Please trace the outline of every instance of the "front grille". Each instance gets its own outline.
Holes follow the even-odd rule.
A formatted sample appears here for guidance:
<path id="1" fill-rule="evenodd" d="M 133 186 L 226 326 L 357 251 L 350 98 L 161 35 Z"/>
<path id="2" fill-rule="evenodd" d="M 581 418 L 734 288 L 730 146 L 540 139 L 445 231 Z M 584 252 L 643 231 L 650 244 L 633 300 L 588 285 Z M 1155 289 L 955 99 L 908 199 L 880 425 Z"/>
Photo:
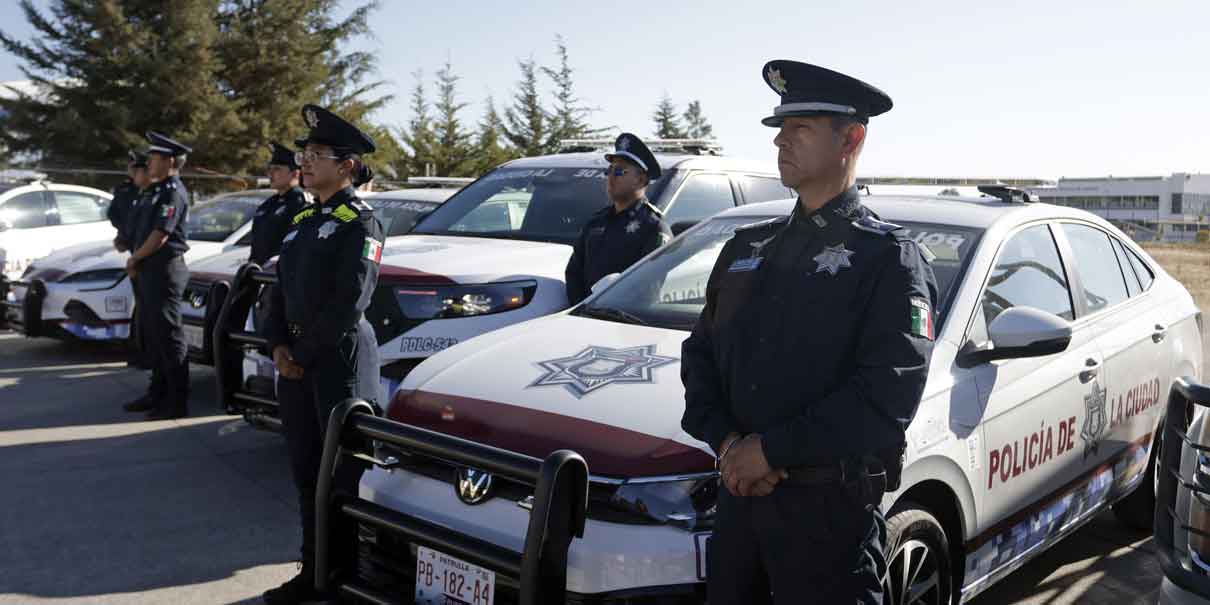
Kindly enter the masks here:
<path id="1" fill-rule="evenodd" d="M 105 323 L 90 307 L 78 300 L 73 299 L 64 305 L 63 311 L 67 318 L 73 322 L 85 325 L 105 325 Z"/>
<path id="2" fill-rule="evenodd" d="M 201 310 L 206 307 L 211 284 L 207 282 L 203 282 L 195 280 L 190 280 L 183 291 L 182 296 L 182 301 L 188 308 Z"/>

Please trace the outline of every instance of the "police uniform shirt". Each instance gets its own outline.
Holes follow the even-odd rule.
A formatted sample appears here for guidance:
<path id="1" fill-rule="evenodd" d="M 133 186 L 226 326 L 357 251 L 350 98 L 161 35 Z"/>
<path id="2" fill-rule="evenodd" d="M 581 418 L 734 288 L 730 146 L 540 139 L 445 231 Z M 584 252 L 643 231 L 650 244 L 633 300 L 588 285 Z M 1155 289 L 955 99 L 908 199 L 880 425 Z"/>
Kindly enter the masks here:
<path id="1" fill-rule="evenodd" d="M 569 304 L 577 304 L 589 295 L 592 286 L 604 276 L 624 271 L 640 259 L 671 239 L 671 230 L 664 222 L 660 213 L 644 198 L 619 213 L 612 204 L 591 216 L 573 247 L 573 253 L 565 272 Z"/>
<path id="2" fill-rule="evenodd" d="M 302 189 L 296 186 L 282 193 L 276 193 L 265 200 L 257 209 L 253 219 L 250 261 L 261 266 L 279 253 L 282 239 L 292 227 L 292 219 L 308 205 L 308 201 Z"/>
<path id="3" fill-rule="evenodd" d="M 933 272 L 916 244 L 860 204 L 856 189 L 850 189 L 814 212 L 804 215 L 799 204 L 790 216 L 739 229 L 722 250 L 707 284 L 707 302 L 693 332 L 683 345 L 682 376 L 687 391 L 683 429 L 717 449 L 729 433 L 762 433 L 764 454 L 773 469 L 830 462 L 900 446 L 923 392 L 932 345 L 936 284 Z"/>
<path id="4" fill-rule="evenodd" d="M 291 228 L 281 242 L 281 250 L 276 269 L 278 280 L 265 329 L 270 351 L 283 344 L 290 346 L 295 361 L 305 368 L 313 363 L 320 352 L 335 347 L 343 335 L 355 329 L 371 299 L 376 285 L 383 241 L 383 230 L 370 205 L 356 197 L 355 189 L 348 187 L 336 193 L 322 205 L 311 205 L 293 217 Z M 301 328 L 301 333 L 291 334 L 291 323 Z"/>
<path id="5" fill-rule="evenodd" d="M 129 244 L 130 238 L 129 226 L 134 204 L 140 194 L 140 190 L 132 180 L 128 179 L 112 189 L 112 199 L 107 210 L 107 218 L 113 227 L 117 230 L 119 241 Z"/>
<path id="6" fill-rule="evenodd" d="M 168 233 L 168 238 L 164 245 L 149 258 L 167 258 L 183 255 L 189 248 L 185 229 L 188 212 L 188 194 L 182 181 L 176 176 L 171 176 L 149 186 L 140 197 L 134 219 L 137 225 L 132 231 L 134 239 L 130 246 L 135 249 L 142 246 L 153 231 L 158 230 Z"/>

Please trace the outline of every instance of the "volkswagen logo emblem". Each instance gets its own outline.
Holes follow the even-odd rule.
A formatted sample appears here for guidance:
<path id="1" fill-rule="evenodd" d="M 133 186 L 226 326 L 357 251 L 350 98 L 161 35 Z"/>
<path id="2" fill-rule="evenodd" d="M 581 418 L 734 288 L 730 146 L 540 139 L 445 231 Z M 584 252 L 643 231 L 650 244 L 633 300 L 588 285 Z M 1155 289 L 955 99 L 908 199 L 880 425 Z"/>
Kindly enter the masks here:
<path id="1" fill-rule="evenodd" d="M 493 479 L 491 474 L 477 469 L 469 468 L 459 468 L 456 472 L 456 481 L 455 490 L 459 499 L 469 505 L 481 504 L 489 499 Z"/>

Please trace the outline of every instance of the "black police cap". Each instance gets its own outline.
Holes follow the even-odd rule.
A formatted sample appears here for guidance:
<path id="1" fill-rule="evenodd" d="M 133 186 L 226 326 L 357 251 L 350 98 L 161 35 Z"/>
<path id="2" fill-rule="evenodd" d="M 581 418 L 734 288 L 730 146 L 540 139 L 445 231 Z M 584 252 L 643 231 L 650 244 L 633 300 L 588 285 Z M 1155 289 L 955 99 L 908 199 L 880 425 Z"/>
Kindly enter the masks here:
<path id="1" fill-rule="evenodd" d="M 302 109 L 304 120 L 309 129 L 308 136 L 294 141 L 300 149 L 310 143 L 326 145 L 336 150 L 357 154 L 373 153 L 376 149 L 373 139 L 356 127 L 328 110 L 313 104 L 307 104 Z"/>
<path id="2" fill-rule="evenodd" d="M 636 135 L 629 133 L 621 133 L 615 141 L 615 152 L 605 154 L 605 159 L 610 162 L 616 157 L 623 157 L 640 167 L 647 175 L 650 180 L 658 179 L 662 174 L 661 169 L 654 155 L 649 149 Z"/>
<path id="3" fill-rule="evenodd" d="M 297 164 L 295 152 L 291 149 L 275 141 L 270 143 L 271 156 L 269 164 L 285 166 L 293 170 L 297 170 L 301 167 Z"/>
<path id="4" fill-rule="evenodd" d="M 780 127 L 785 118 L 795 116 L 843 115 L 852 117 L 866 123 L 869 118 L 889 111 L 893 105 L 891 98 L 881 90 L 857 79 L 822 67 L 790 60 L 772 60 L 765 65 L 762 72 L 764 80 L 781 98 L 781 103 L 774 110 L 774 115 L 763 119 L 762 124 L 772 127 Z"/>
<path id="5" fill-rule="evenodd" d="M 186 155 L 193 151 L 191 148 L 168 137 L 160 133 L 153 131 L 147 131 L 145 135 L 149 143 L 147 154 L 154 153 L 175 157 Z"/>
<path id="6" fill-rule="evenodd" d="M 137 167 L 146 168 L 148 164 L 148 154 L 135 150 L 128 150 L 128 165 L 132 167 Z"/>

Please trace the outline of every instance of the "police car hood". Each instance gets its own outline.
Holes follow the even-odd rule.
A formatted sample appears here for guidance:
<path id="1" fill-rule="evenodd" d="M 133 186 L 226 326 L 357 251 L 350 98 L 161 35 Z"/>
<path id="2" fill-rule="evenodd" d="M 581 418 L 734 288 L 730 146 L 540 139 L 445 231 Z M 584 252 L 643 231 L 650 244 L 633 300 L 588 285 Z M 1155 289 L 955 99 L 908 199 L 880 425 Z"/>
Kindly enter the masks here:
<path id="1" fill-rule="evenodd" d="M 385 243 L 381 258 L 382 275 L 404 280 L 410 275 L 429 278 L 442 277 L 459 284 L 475 284 L 512 277 L 537 276 L 553 278 L 562 281 L 567 262 L 572 252 L 571 246 L 565 244 L 464 236 L 410 234 L 388 238 Z"/>
<path id="2" fill-rule="evenodd" d="M 250 246 L 240 246 L 228 251 L 187 263 L 192 279 L 207 281 L 214 281 L 233 278 L 240 266 L 248 262 L 250 255 Z"/>
<path id="3" fill-rule="evenodd" d="M 54 275 L 61 277 L 82 271 L 119 268 L 124 268 L 129 257 L 129 252 L 116 252 L 111 241 L 95 241 L 62 248 L 45 257 L 33 262 L 34 270 L 26 277 L 30 279 L 41 277 L 47 281 L 53 281 L 45 276 Z M 191 269 L 193 263 L 221 251 L 223 243 L 201 242 L 189 240 L 190 249 L 184 256 Z"/>
<path id="4" fill-rule="evenodd" d="M 388 416 L 395 420 L 540 458 L 565 447 L 583 455 L 592 474 L 615 477 L 650 477 L 712 470 L 714 461 L 708 447 L 679 428 L 684 405 L 679 359 L 686 332 L 624 324 L 560 314 L 511 326 L 459 344 L 431 357 L 408 375 L 389 408 Z"/>

